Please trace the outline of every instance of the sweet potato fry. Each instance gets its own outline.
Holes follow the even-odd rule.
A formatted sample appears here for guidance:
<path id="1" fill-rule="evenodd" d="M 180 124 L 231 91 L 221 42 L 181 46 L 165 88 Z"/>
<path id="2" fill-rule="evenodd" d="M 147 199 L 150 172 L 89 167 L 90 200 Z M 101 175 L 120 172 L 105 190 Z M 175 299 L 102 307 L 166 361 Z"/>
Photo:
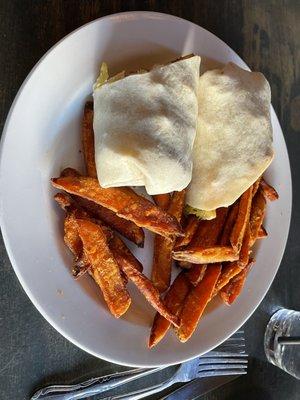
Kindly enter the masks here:
<path id="1" fill-rule="evenodd" d="M 239 256 L 238 265 L 242 268 L 246 267 L 249 261 L 250 245 L 250 225 L 248 221 L 246 228 Z"/>
<path id="2" fill-rule="evenodd" d="M 144 233 L 143 229 L 139 227 L 133 222 L 119 217 L 112 211 L 102 206 L 84 198 L 77 196 L 73 195 L 73 197 L 79 205 L 95 218 L 98 218 L 103 221 L 103 222 L 140 247 L 143 247 L 144 243 Z M 61 176 L 64 177 L 70 176 L 75 177 L 80 177 L 80 173 L 72 168 L 66 168 L 61 172 Z"/>
<path id="3" fill-rule="evenodd" d="M 112 252 L 115 259 L 120 266 L 120 268 L 124 261 L 125 260 L 129 263 L 136 269 L 141 272 L 143 271 L 143 267 L 139 260 L 134 256 L 125 244 L 119 237 L 115 235 L 109 243 L 109 247 Z"/>
<path id="4" fill-rule="evenodd" d="M 202 280 L 205 274 L 207 268 L 207 264 L 192 264 L 192 266 L 188 272 L 187 271 L 187 276 L 190 282 L 195 286 Z"/>
<path id="5" fill-rule="evenodd" d="M 221 208 L 217 210 L 217 214 L 215 220 L 205 221 L 198 221 L 198 230 L 194 236 L 192 244 L 195 246 L 202 245 L 206 247 L 212 246 L 216 245 L 221 234 L 228 210 L 225 208 Z M 206 270 L 207 264 L 192 264 L 192 268 L 188 271 L 187 275 L 191 282 L 195 287 L 203 278 Z"/>
<path id="6" fill-rule="evenodd" d="M 228 210 L 227 208 L 221 208 L 217 209 L 216 218 L 209 220 L 205 220 L 199 221 L 198 228 L 189 246 L 185 250 L 197 249 L 198 247 L 202 248 L 211 246 L 217 244 L 225 222 Z"/>
<path id="7" fill-rule="evenodd" d="M 230 236 L 233 228 L 236 221 L 239 208 L 239 201 L 237 201 L 229 208 L 225 224 L 222 233 L 221 237 L 220 242 L 223 245 L 230 245 Z"/>
<path id="8" fill-rule="evenodd" d="M 186 190 L 184 189 L 181 191 L 175 191 L 173 194 L 168 207 L 168 213 L 174 217 L 178 222 L 180 225 L 181 221 L 184 207 L 185 203 Z"/>
<path id="9" fill-rule="evenodd" d="M 239 256 L 231 246 L 214 245 L 216 246 L 204 247 L 198 247 L 194 249 L 189 250 L 179 251 L 173 252 L 173 259 L 181 261 L 188 261 L 195 264 L 205 264 L 222 262 L 229 261 L 233 261 L 238 260 Z"/>
<path id="10" fill-rule="evenodd" d="M 64 223 L 64 241 L 67 246 L 75 257 L 75 260 L 77 260 L 81 257 L 83 250 L 82 242 L 78 233 L 78 229 L 76 219 L 73 213 L 68 213 L 65 218 Z"/>
<path id="11" fill-rule="evenodd" d="M 154 242 L 154 251 L 152 269 L 152 281 L 156 288 L 162 293 L 169 287 L 170 283 L 171 276 L 172 258 L 172 251 L 174 246 L 175 240 L 162 237 L 156 234 Z M 174 217 L 180 224 L 185 201 L 185 190 L 179 192 L 174 192 L 172 197 L 170 200 L 168 208 L 168 213 Z"/>
<path id="12" fill-rule="evenodd" d="M 97 218 L 98 218 L 113 229 L 140 247 L 143 247 L 144 243 L 144 232 L 142 228 L 137 226 L 134 222 L 127 220 L 116 215 L 114 212 L 91 201 L 78 196 L 74 196 L 76 200 L 81 206 L 82 208 L 86 210 Z"/>
<path id="13" fill-rule="evenodd" d="M 269 235 L 268 234 L 266 230 L 262 225 L 259 229 L 257 239 L 260 239 L 265 238 Z"/>
<path id="14" fill-rule="evenodd" d="M 81 239 L 79 235 L 78 230 L 77 220 L 74 212 L 67 212 L 64 222 L 64 241 L 67 246 L 74 256 L 74 262 L 72 268 L 72 274 L 76 279 L 82 276 L 89 270 L 91 266 L 83 250 L 83 247 Z"/>
<path id="15" fill-rule="evenodd" d="M 199 222 L 199 220 L 195 215 L 191 214 L 187 216 L 187 221 L 186 225 L 183 230 L 184 234 L 184 236 L 182 237 L 178 237 L 175 243 L 174 249 L 176 250 L 186 246 L 189 245 L 194 235 L 197 230 Z"/>
<path id="16" fill-rule="evenodd" d="M 246 227 L 248 222 L 251 208 L 252 196 L 252 185 L 247 191 L 242 194 L 239 201 L 239 208 L 237 218 L 231 233 L 230 238 L 230 242 L 233 248 L 237 252 L 239 252 L 242 245 L 243 239 L 245 232 Z"/>
<path id="17" fill-rule="evenodd" d="M 64 193 L 58 193 L 53 197 L 57 202 L 67 213 L 64 222 L 64 241 L 67 246 L 74 255 L 74 263 L 72 269 L 72 274 L 76 279 L 82 276 L 87 272 L 88 272 L 91 266 L 83 250 L 82 242 L 78 232 L 77 219 L 91 219 L 89 215 L 77 205 L 75 201 L 68 194 Z M 108 241 L 112 239 L 112 231 L 108 228 L 104 226 L 98 221 L 93 221 L 101 225 L 102 229 L 105 234 Z"/>
<path id="18" fill-rule="evenodd" d="M 186 277 L 184 272 L 181 272 L 176 278 L 170 287 L 164 298 L 164 302 L 166 306 L 174 315 L 178 316 L 185 298 L 189 291 L 191 287 L 191 285 L 189 281 Z M 164 337 L 168 330 L 171 324 L 170 322 L 158 313 L 156 313 L 153 323 L 150 335 L 149 342 L 149 348 L 154 347 Z"/>
<path id="19" fill-rule="evenodd" d="M 157 205 L 164 210 L 167 210 L 170 202 L 171 196 L 171 194 L 169 193 L 164 194 L 154 195 L 153 198 L 156 204 Z"/>
<path id="20" fill-rule="evenodd" d="M 199 221 L 198 227 L 189 246 L 188 246 L 182 250 L 174 251 L 173 254 L 173 258 L 180 261 L 187 261 L 196 264 L 202 264 L 220 262 L 230 260 L 234 260 L 238 257 L 231 247 L 232 246 L 223 246 L 217 245 L 218 241 L 224 225 L 228 209 L 226 208 L 219 208 L 217 211 L 217 215 L 215 219 L 211 220 L 205 220 Z"/>
<path id="21" fill-rule="evenodd" d="M 180 268 L 188 270 L 191 268 L 192 268 L 193 264 L 189 263 L 191 262 L 181 261 L 177 261 L 177 264 Z"/>
<path id="22" fill-rule="evenodd" d="M 230 280 L 240 272 L 242 271 L 242 269 L 239 265 L 237 261 L 235 262 L 234 262 L 223 264 L 220 276 L 219 277 L 212 296 L 215 296 Z"/>
<path id="23" fill-rule="evenodd" d="M 90 221 L 77 219 L 78 231 L 81 239 L 83 243 L 84 251 L 91 265 L 91 273 L 94 279 L 101 289 L 105 300 L 112 314 L 117 318 L 124 314 L 130 306 L 131 300 L 121 276 L 119 267 L 112 254 L 108 246 L 105 235 L 99 225 L 97 225 Z"/>
<path id="24" fill-rule="evenodd" d="M 84 158 L 86 167 L 87 175 L 94 178 L 97 178 L 97 173 L 95 161 L 94 133 L 93 130 L 93 102 L 90 101 L 85 104 L 82 125 L 81 137 L 82 141 Z"/>
<path id="25" fill-rule="evenodd" d="M 246 278 L 251 267 L 253 263 L 253 261 L 249 262 L 247 266 L 242 270 L 234 277 L 230 280 L 228 284 L 221 289 L 220 294 L 220 295 L 222 299 L 227 305 L 231 305 L 236 299 L 240 294 L 242 290 L 246 280 Z"/>
<path id="26" fill-rule="evenodd" d="M 262 178 L 260 184 L 260 186 L 262 190 L 265 197 L 271 201 L 277 200 L 279 197 L 279 196 L 276 190 L 270 185 Z"/>
<path id="27" fill-rule="evenodd" d="M 72 214 L 74 218 L 85 219 L 91 220 L 93 222 L 101 226 L 102 229 L 105 234 L 108 241 L 111 240 L 113 235 L 111 230 L 107 226 L 103 225 L 102 221 L 95 218 L 83 209 L 80 206 L 76 201 L 76 200 L 66 193 L 57 193 L 54 197 L 54 198 L 61 207 L 63 209 L 67 212 L 68 216 Z"/>
<path id="28" fill-rule="evenodd" d="M 252 247 L 257 239 L 264 218 L 266 207 L 266 201 L 264 196 L 262 192 L 262 190 L 258 190 L 256 194 L 253 199 L 250 215 L 250 246 Z"/>
<path id="29" fill-rule="evenodd" d="M 163 302 L 160 298 L 160 294 L 151 281 L 142 273 L 132 266 L 128 260 L 124 258 L 119 264 L 122 270 L 126 275 L 128 279 L 132 281 L 138 289 L 157 312 L 173 324 L 173 325 L 178 326 L 178 318 L 169 311 Z"/>
<path id="30" fill-rule="evenodd" d="M 166 291 L 170 284 L 171 273 L 172 261 L 172 252 L 174 244 L 174 240 L 166 238 L 159 235 L 156 235 L 154 239 L 154 249 L 153 258 L 151 279 L 154 285 L 161 294 Z"/>
<path id="31" fill-rule="evenodd" d="M 250 243 L 250 227 L 248 222 L 243 240 L 242 246 L 239 254 L 239 258 L 237 261 L 223 264 L 220 276 L 216 285 L 213 295 L 214 296 L 235 276 L 241 272 L 249 263 Z"/>
<path id="32" fill-rule="evenodd" d="M 262 178 L 263 177 L 259 177 L 254 183 L 252 189 L 252 197 L 254 197 L 258 189 L 259 189 Z"/>
<path id="33" fill-rule="evenodd" d="M 181 228 L 176 219 L 160 209 L 145 198 L 136 194 L 131 188 L 109 188 L 105 189 L 99 186 L 97 179 L 88 177 L 61 177 L 52 179 L 52 183 L 54 187 L 64 190 L 69 193 L 85 198 L 112 210 L 120 217 L 131 220 L 137 225 L 148 229 L 163 236 L 168 237 L 178 236 L 182 235 Z"/>
<path id="34" fill-rule="evenodd" d="M 199 284 L 190 291 L 185 300 L 180 315 L 180 326 L 177 331 L 178 338 L 182 342 L 186 342 L 192 335 L 195 330 L 207 304 L 211 298 L 213 292 L 217 281 L 221 271 L 221 264 L 214 264 L 209 266 L 207 270 L 203 279 L 199 283 Z"/>

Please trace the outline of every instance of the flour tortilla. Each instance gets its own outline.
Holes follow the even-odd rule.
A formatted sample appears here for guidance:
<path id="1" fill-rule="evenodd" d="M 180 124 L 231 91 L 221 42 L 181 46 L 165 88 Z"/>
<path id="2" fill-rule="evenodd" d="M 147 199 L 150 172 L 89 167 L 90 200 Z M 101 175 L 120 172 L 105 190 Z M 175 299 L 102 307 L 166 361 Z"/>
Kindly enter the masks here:
<path id="1" fill-rule="evenodd" d="M 192 151 L 196 133 L 198 110 L 198 102 L 197 98 L 199 81 L 200 61 L 200 56 L 193 56 L 167 65 L 154 68 L 149 72 L 131 75 L 112 83 L 108 83 L 94 89 L 94 114 L 95 154 L 98 179 L 102 187 L 135 186 L 145 186 L 147 192 L 151 195 L 178 191 L 188 186 L 192 176 Z"/>
<path id="2" fill-rule="evenodd" d="M 270 116 L 270 106 L 271 96 L 269 84 L 261 73 L 245 71 L 234 64 L 229 62 L 223 69 L 218 69 L 206 72 L 200 77 L 199 86 L 199 116 L 197 133 L 193 150 L 193 176 L 187 195 L 187 202 L 190 206 L 204 210 L 211 210 L 232 204 L 266 170 L 273 158 L 272 131 Z"/>

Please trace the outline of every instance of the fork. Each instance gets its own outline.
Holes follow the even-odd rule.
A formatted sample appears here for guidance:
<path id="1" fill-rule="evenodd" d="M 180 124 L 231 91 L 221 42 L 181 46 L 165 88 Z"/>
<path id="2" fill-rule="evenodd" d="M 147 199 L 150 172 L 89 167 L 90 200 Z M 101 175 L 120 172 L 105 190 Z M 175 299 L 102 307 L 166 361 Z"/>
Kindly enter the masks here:
<path id="1" fill-rule="evenodd" d="M 116 396 L 107 397 L 102 400 L 138 400 L 159 392 L 177 383 L 185 383 L 196 379 L 210 377 L 236 375 L 242 375 L 247 373 L 247 361 L 248 355 L 246 354 L 244 349 L 245 345 L 243 336 L 235 336 L 230 338 L 222 345 L 218 347 L 216 351 L 212 351 L 202 356 L 183 363 L 179 368 L 172 376 L 172 377 L 157 385 L 148 388 L 144 388 L 134 392 Z M 240 330 L 238 334 L 242 333 Z"/>
<path id="2" fill-rule="evenodd" d="M 103 377 L 93 378 L 87 381 L 72 385 L 55 385 L 46 387 L 37 391 L 31 398 L 31 400 L 53 399 L 54 400 L 68 400 L 83 399 L 126 384 L 136 379 L 138 379 L 154 373 L 168 367 L 166 366 L 151 369 L 139 368 L 133 370 L 121 372 Z M 243 331 L 238 331 L 231 337 L 213 351 L 201 357 L 201 358 L 218 357 L 220 352 L 225 357 L 234 354 L 235 356 L 239 354 L 243 357 L 245 357 Z M 144 388 L 140 391 L 128 394 L 129 397 L 108 397 L 102 400 L 115 400 L 120 399 L 122 400 L 131 399 L 130 395 L 135 395 L 142 394 L 143 391 L 153 390 L 157 386 L 149 388 Z M 186 364 L 191 363 L 196 360 L 192 360 L 183 364 L 182 364 L 178 371 Z M 172 385 L 174 383 L 170 383 L 168 386 Z M 229 373 L 225 373 L 225 375 L 229 375 Z M 164 388 L 159 389 L 163 390 Z"/>

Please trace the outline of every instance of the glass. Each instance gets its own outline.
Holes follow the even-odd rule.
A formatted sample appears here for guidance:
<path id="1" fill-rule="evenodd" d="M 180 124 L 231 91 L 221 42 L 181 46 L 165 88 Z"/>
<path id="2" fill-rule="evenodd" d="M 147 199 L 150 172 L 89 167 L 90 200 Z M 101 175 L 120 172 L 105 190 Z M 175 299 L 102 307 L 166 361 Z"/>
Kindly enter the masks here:
<path id="1" fill-rule="evenodd" d="M 286 309 L 279 309 L 271 318 L 266 329 L 264 339 L 264 348 L 268 361 L 282 369 L 296 378 L 300 380 L 300 312 Z"/>

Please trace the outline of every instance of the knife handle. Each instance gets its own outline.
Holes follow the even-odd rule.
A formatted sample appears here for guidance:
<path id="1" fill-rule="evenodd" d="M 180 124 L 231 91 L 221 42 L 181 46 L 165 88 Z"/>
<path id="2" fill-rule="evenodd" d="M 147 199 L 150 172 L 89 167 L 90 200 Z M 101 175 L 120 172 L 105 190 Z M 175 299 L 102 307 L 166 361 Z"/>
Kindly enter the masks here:
<path id="1" fill-rule="evenodd" d="M 125 371 L 114 374 L 101 377 L 93 378 L 87 381 L 72 385 L 54 385 L 43 388 L 39 390 L 32 396 L 31 400 L 70 400 L 83 399 L 103 392 L 148 375 L 157 371 L 162 368 L 150 369 L 141 369 L 137 368 L 129 371 Z"/>

